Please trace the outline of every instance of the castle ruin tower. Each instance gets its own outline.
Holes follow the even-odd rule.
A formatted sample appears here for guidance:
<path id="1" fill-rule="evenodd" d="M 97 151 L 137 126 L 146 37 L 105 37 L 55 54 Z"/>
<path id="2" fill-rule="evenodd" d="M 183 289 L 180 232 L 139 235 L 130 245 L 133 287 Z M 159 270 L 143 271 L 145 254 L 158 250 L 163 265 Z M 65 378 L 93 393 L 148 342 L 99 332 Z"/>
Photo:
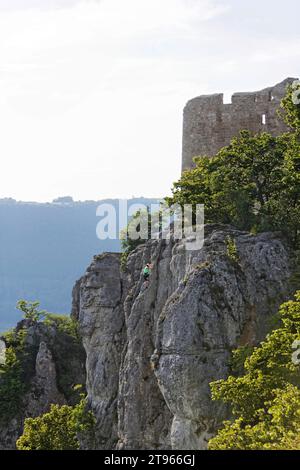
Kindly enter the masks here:
<path id="1" fill-rule="evenodd" d="M 272 87 L 255 92 L 235 93 L 230 104 L 224 104 L 223 94 L 203 95 L 189 101 L 184 108 L 183 131 L 182 171 L 193 168 L 194 164 L 193 160 L 194 156 L 213 156 L 223 147 L 229 144 L 232 138 L 238 135 L 241 130 L 246 129 L 254 134 L 263 132 L 267 132 L 275 136 L 287 131 L 287 127 L 277 114 L 280 103 L 286 92 L 287 86 L 294 82 L 297 78 L 287 78 L 282 82 Z"/>

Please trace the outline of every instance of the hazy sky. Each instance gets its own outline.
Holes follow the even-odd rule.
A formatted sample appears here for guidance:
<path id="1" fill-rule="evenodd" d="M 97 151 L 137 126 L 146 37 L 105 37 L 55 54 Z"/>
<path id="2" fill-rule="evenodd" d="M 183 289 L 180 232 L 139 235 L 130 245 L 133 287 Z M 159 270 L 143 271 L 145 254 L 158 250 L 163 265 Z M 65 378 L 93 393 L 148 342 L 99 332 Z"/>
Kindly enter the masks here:
<path id="1" fill-rule="evenodd" d="M 13 197 L 17 199 L 45 201 L 64 195 L 71 195 L 76 199 L 97 199 L 105 197 L 156 196 L 166 195 L 180 174 L 182 110 L 187 100 L 200 94 L 225 91 L 226 101 L 232 92 L 254 90 L 275 84 L 288 76 L 299 76 L 300 52 L 300 0 L 129 0 L 0 0 L 0 197 Z"/>

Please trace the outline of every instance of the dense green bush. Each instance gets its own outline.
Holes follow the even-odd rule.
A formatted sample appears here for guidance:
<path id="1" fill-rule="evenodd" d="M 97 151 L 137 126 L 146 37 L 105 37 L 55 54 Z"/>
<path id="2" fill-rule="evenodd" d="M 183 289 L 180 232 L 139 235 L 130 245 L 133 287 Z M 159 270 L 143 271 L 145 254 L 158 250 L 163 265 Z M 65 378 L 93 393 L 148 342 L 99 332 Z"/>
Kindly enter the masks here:
<path id="1" fill-rule="evenodd" d="M 288 87 L 287 93 L 281 104 L 282 112 L 281 114 L 287 125 L 297 133 L 299 134 L 300 130 L 300 104 L 297 105 L 295 99 L 296 98 L 299 104 L 300 93 L 300 82 L 298 81 Z"/>
<path id="2" fill-rule="evenodd" d="M 82 398 L 79 404 L 73 407 L 65 405 L 61 406 L 52 404 L 49 412 L 36 418 L 27 418 L 25 422 L 23 435 L 17 440 L 17 450 L 79 450 L 78 433 L 88 432 L 93 428 L 95 421 L 92 413 L 86 410 L 86 399 Z"/>
<path id="3" fill-rule="evenodd" d="M 125 270 L 128 255 L 140 245 L 146 243 L 147 239 L 151 238 L 151 219 L 149 211 L 137 211 L 132 217 L 128 223 L 127 227 L 120 232 L 121 244 L 123 252 L 121 259 L 121 269 Z M 135 239 L 130 235 L 132 231 L 137 233 L 137 238 Z M 143 231 L 147 232 L 146 237 L 143 237 L 141 233 Z"/>
<path id="4" fill-rule="evenodd" d="M 43 323 L 49 326 L 55 326 L 59 332 L 64 333 L 68 335 L 77 340 L 79 339 L 78 328 L 78 326 L 76 322 L 70 317 L 66 315 L 62 315 L 49 313 L 46 313 Z"/>
<path id="5" fill-rule="evenodd" d="M 0 365 L 0 421 L 4 424 L 19 413 L 21 409 L 23 396 L 26 390 L 26 386 L 23 375 L 22 363 L 26 357 L 26 352 L 24 346 L 26 331 L 22 330 L 16 332 L 13 330 L 3 335 L 6 344 L 5 357 L 5 362 Z"/>
<path id="6" fill-rule="evenodd" d="M 44 310 L 40 310 L 40 302 L 36 301 L 32 302 L 24 300 L 19 300 L 17 304 L 17 308 L 23 313 L 23 318 L 31 321 L 35 323 L 43 320 L 44 324 L 51 326 L 55 326 L 59 332 L 65 333 L 77 339 L 78 337 L 77 324 L 69 316 L 65 315 L 56 314 L 50 313 Z"/>

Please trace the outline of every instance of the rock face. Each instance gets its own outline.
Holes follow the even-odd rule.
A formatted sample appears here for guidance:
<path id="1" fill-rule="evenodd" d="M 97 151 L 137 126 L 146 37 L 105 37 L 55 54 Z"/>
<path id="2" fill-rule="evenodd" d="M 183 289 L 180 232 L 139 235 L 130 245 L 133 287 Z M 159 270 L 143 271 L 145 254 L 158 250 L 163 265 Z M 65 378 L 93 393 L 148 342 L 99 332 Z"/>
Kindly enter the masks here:
<path id="1" fill-rule="evenodd" d="M 290 278 L 293 268 L 287 249 L 275 234 L 268 233 L 255 236 L 222 226 L 207 226 L 204 247 L 197 251 L 187 251 L 185 241 L 163 240 L 151 241 L 135 250 L 129 257 L 125 271 L 120 271 L 120 255 L 106 254 L 96 257 L 84 276 L 74 287 L 73 316 L 78 320 L 87 356 L 87 388 L 90 406 L 98 419 L 94 442 L 84 443 L 83 447 L 103 449 L 205 449 L 209 440 L 228 411 L 221 405 L 211 401 L 209 382 L 228 376 L 231 351 L 239 345 L 254 344 L 262 338 L 270 327 L 270 317 L 290 294 Z M 149 285 L 143 284 L 142 269 L 147 262 L 154 263 Z M 236 253 L 233 257 L 228 250 L 228 240 L 235 243 Z"/>
<path id="2" fill-rule="evenodd" d="M 72 386 L 78 384 L 85 384 L 86 379 L 85 368 L 85 352 L 80 342 L 68 334 L 58 330 L 56 326 L 42 323 L 35 323 L 28 320 L 23 320 L 16 326 L 16 334 L 21 331 L 26 332 L 24 343 L 24 356 L 21 360 L 22 374 L 22 380 L 27 388 L 18 414 L 6 421 L 0 415 L 0 449 L 15 449 L 16 441 L 22 433 L 25 418 L 39 416 L 49 411 L 51 404 L 74 404 L 77 400 L 77 393 L 73 391 Z"/>
<path id="3" fill-rule="evenodd" d="M 52 403 L 61 404 L 59 405 L 66 404 L 66 400 L 62 393 L 60 393 L 58 389 L 56 369 L 52 354 L 46 343 L 42 340 L 39 345 L 39 349 L 36 357 L 35 368 L 35 374 L 32 380 L 30 390 L 26 398 L 26 416 L 38 416 L 48 411 Z"/>

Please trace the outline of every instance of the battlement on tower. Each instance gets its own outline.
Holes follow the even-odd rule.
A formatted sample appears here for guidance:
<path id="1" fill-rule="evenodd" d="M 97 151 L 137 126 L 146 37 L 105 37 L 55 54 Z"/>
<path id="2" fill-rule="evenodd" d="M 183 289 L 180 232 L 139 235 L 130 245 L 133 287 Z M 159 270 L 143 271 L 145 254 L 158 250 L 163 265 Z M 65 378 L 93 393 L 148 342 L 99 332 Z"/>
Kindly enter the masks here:
<path id="1" fill-rule="evenodd" d="M 194 167 L 193 157 L 204 155 L 210 156 L 214 155 L 223 147 L 229 144 L 233 137 L 238 135 L 241 129 L 246 129 L 253 133 L 267 132 L 273 135 L 279 135 L 287 130 L 286 124 L 278 117 L 277 111 L 284 96 L 288 85 L 294 82 L 297 78 L 288 78 L 274 86 L 255 92 L 236 93 L 232 95 L 231 103 L 225 104 L 223 94 L 202 95 L 189 101 L 184 108 L 183 133 L 182 170 Z"/>

